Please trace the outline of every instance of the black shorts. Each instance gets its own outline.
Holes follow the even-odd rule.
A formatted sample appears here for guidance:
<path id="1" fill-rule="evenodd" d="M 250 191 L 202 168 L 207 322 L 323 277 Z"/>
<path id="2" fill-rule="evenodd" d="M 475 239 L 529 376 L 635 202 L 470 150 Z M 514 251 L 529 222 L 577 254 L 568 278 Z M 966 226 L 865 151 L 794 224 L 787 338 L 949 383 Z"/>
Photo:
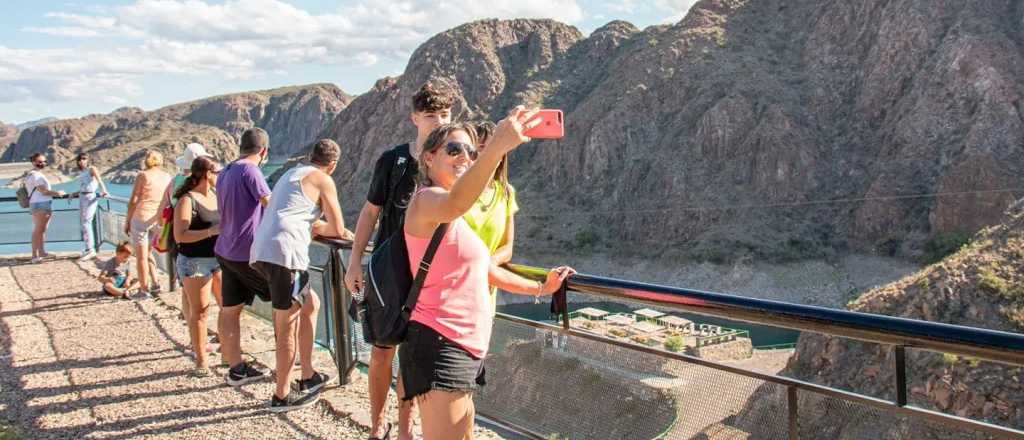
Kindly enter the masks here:
<path id="1" fill-rule="evenodd" d="M 417 322 L 410 322 L 406 339 L 399 347 L 399 366 L 405 394 L 401 399 L 409 400 L 433 390 L 473 392 L 486 384 L 483 361 L 473 357 L 464 349 L 429 327 Z"/>
<path id="2" fill-rule="evenodd" d="M 271 298 L 267 281 L 254 269 L 246 262 L 236 262 L 217 256 L 217 260 L 220 266 L 222 274 L 222 294 L 224 307 L 231 307 L 244 304 L 251 305 L 255 297 L 259 296 L 262 301 L 269 302 Z"/>
<path id="3" fill-rule="evenodd" d="M 263 276 L 269 286 L 271 300 L 274 310 L 289 310 L 293 303 L 303 304 L 307 295 L 311 294 L 308 271 L 293 270 L 276 264 L 260 261 L 252 263 L 255 270 Z"/>

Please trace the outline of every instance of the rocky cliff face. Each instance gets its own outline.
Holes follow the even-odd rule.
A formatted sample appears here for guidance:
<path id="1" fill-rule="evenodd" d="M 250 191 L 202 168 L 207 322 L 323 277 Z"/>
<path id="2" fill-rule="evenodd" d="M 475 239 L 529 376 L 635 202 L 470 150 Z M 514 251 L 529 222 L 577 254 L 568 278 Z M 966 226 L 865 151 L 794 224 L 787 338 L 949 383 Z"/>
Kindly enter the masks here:
<path id="1" fill-rule="evenodd" d="M 611 22 L 584 39 L 574 28 L 548 20 L 477 21 L 437 35 L 414 53 L 403 76 L 384 79 L 340 113 L 325 133 L 343 145 L 346 157 L 336 173 L 345 207 L 354 212 L 362 200 L 374 160 L 385 147 L 410 140 L 414 132 L 407 120 L 411 93 L 428 78 L 443 78 L 460 91 L 459 111 L 465 116 L 499 118 L 512 104 L 522 102 L 566 109 L 567 137 L 559 142 L 533 142 L 514 153 L 512 175 L 523 202 L 519 229 L 535 239 L 529 246 L 621 248 L 645 254 L 722 260 L 738 255 L 784 259 L 820 256 L 851 247 L 912 257 L 935 234 L 976 229 L 996 221 L 1022 185 L 1024 130 L 1021 95 L 1024 79 L 1024 4 L 1010 0 L 986 2 L 889 0 L 858 2 L 795 0 L 703 0 L 679 24 L 638 29 L 625 22 Z"/>
<path id="2" fill-rule="evenodd" d="M 0 120 L 0 157 L 3 153 L 15 139 L 16 141 L 19 130 L 16 125 L 9 125 Z"/>
<path id="3" fill-rule="evenodd" d="M 1005 223 L 985 229 L 976 236 L 971 244 L 941 262 L 892 284 L 867 292 L 848 307 L 855 311 L 1016 332 L 1024 328 L 1024 212 L 1012 212 Z M 916 406 L 1020 429 L 1024 424 L 1024 370 L 969 358 L 908 350 L 907 359 L 909 402 Z M 895 381 L 891 347 L 815 335 L 804 334 L 783 375 L 891 400 L 895 398 L 892 385 Z M 929 426 L 882 414 L 872 414 L 855 406 L 814 404 L 815 400 L 806 395 L 801 404 L 810 407 L 800 415 L 806 432 L 829 433 L 828 438 L 846 439 L 865 438 L 900 438 L 943 439 L 978 438 L 945 430 L 939 425 Z M 766 390 L 748 405 L 751 414 L 783 409 L 785 399 Z M 755 421 L 741 419 L 738 424 L 759 435 L 767 435 Z"/>
<path id="4" fill-rule="evenodd" d="M 163 152 L 170 162 L 188 143 L 199 142 L 221 160 L 233 159 L 237 154 L 237 142 L 244 129 L 261 126 L 271 134 L 271 153 L 278 157 L 288 157 L 316 140 L 316 136 L 350 100 L 349 96 L 333 85 L 312 85 L 227 95 L 174 105 L 148 112 L 135 108 L 123 108 L 107 115 L 93 115 L 82 118 L 48 122 L 23 131 L 15 144 L 3 152 L 2 161 L 18 161 L 37 151 L 46 152 L 60 168 L 69 169 L 74 166 L 73 157 L 80 152 L 86 152 L 93 156 L 93 162 L 117 180 L 131 180 L 146 149 L 154 148 Z"/>

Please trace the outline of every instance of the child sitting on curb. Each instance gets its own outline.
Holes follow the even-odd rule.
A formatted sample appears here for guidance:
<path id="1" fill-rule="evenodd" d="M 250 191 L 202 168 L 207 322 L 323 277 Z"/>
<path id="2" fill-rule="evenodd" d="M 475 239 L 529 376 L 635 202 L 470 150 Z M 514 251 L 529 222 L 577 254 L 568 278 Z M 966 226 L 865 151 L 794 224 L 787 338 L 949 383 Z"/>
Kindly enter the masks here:
<path id="1" fill-rule="evenodd" d="M 134 291 L 139 281 L 131 277 L 131 272 L 129 260 L 132 256 L 132 251 L 130 245 L 126 242 L 122 242 L 117 245 L 115 255 L 103 265 L 98 279 L 102 284 L 104 292 L 115 297 L 126 297 Z"/>

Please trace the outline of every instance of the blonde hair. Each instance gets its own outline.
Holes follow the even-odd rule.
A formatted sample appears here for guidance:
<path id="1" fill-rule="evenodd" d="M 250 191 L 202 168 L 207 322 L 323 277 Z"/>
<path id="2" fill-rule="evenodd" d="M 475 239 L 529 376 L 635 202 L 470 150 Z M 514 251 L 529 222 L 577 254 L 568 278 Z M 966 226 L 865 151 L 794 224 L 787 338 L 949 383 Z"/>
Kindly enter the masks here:
<path id="1" fill-rule="evenodd" d="M 144 170 L 146 170 L 161 166 L 163 165 L 164 159 L 161 152 L 153 150 L 147 151 L 144 161 Z"/>

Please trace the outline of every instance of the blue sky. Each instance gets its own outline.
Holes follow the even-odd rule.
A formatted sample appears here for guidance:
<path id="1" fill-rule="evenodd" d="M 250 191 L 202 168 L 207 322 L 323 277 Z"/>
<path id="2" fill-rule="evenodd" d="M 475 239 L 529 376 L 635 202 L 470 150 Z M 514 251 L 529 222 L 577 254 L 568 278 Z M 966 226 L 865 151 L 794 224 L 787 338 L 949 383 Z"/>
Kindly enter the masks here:
<path id="1" fill-rule="evenodd" d="M 125 104 L 150 109 L 217 94 L 328 81 L 353 94 L 363 93 L 382 76 L 401 74 L 412 51 L 432 35 L 465 22 L 485 18 L 552 18 L 575 25 L 586 34 L 614 19 L 627 20 L 640 27 L 678 21 L 697 0 L 516 0 L 406 0 L 391 2 L 376 0 L 214 0 L 40 1 L 6 0 L 0 20 L 0 122 L 15 123 L 51 116 L 63 118 L 109 112 Z"/>

